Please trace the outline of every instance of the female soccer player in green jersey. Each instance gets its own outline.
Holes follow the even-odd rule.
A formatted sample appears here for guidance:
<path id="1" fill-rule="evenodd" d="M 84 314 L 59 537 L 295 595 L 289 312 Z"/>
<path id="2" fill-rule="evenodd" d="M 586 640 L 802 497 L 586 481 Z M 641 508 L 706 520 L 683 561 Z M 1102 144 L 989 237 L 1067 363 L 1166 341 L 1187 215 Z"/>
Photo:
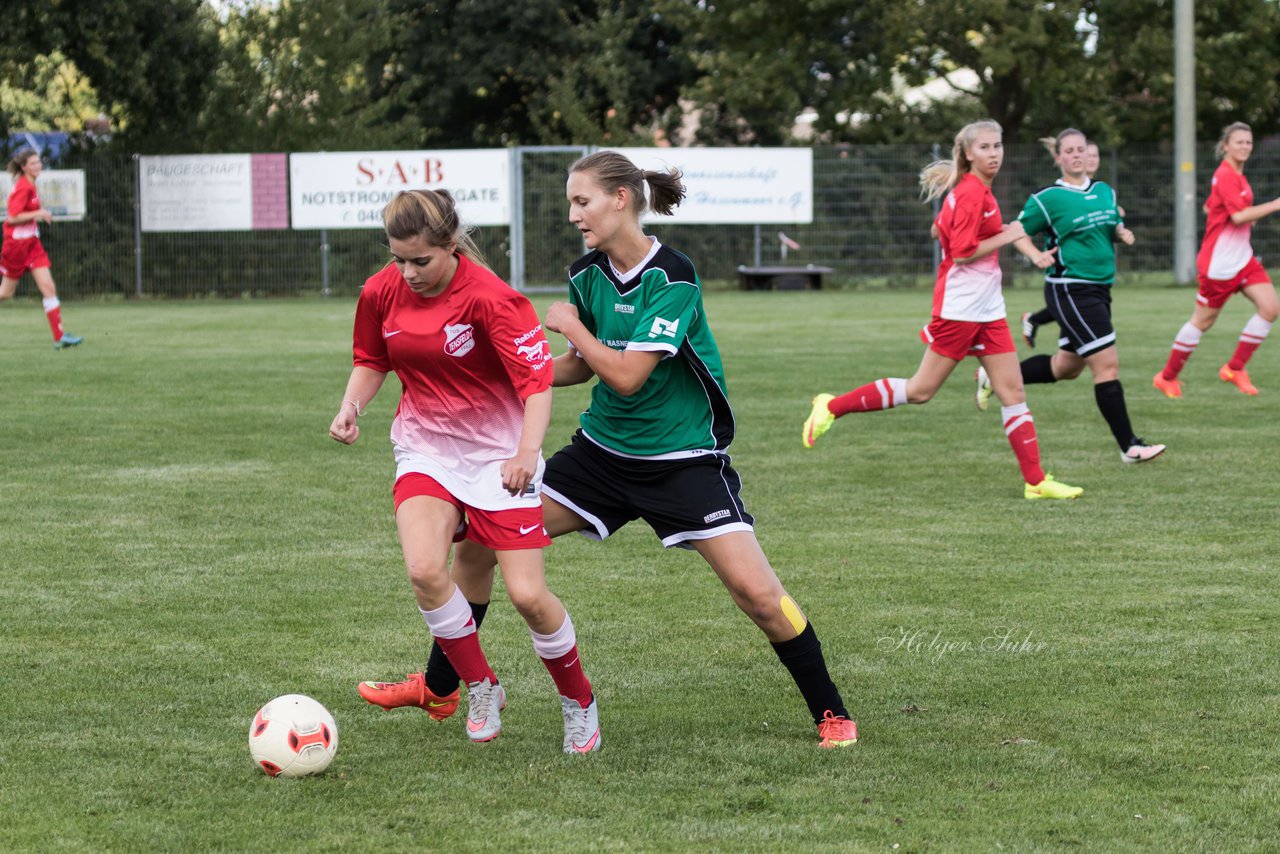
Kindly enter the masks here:
<path id="1" fill-rule="evenodd" d="M 1087 175 L 1087 141 L 1083 133 L 1071 128 L 1043 141 L 1061 170 L 1061 179 L 1031 194 L 1019 218 L 1028 236 L 1016 241 L 1013 246 L 1034 261 L 1054 252 L 1051 265 L 1045 268 L 1045 299 L 1062 331 L 1057 354 L 1034 356 L 1021 362 L 1023 384 L 1049 383 L 1077 378 L 1087 365 L 1093 376 L 1096 403 L 1119 446 L 1121 460 L 1126 463 L 1146 462 L 1164 453 L 1165 445 L 1150 445 L 1133 433 L 1120 380 L 1116 336 L 1111 317 L 1111 289 L 1115 275 L 1114 241 L 1132 245 L 1136 238 L 1123 223 L 1112 187 Z M 981 410 L 992 391 L 984 370 L 978 373 L 978 403 Z M 1046 235 L 1044 253 L 1036 248 L 1030 237 L 1042 233 Z"/>
<path id="2" fill-rule="evenodd" d="M 680 172 L 643 171 L 618 152 L 602 151 L 581 158 L 571 167 L 567 185 L 570 218 L 590 251 L 570 267 L 570 300 L 551 305 L 544 324 L 567 338 L 570 350 L 554 360 L 554 386 L 567 386 L 597 380 L 573 441 L 548 461 L 541 489 L 545 526 L 552 537 L 575 531 L 602 540 L 636 518 L 646 521 L 665 545 L 696 549 L 728 589 L 734 601 L 765 634 L 804 697 L 824 749 L 855 744 L 858 733 L 830 676 L 814 628 L 781 584 L 755 537 L 753 521 L 741 498 L 741 482 L 726 453 L 735 429 L 718 350 L 704 311 L 699 278 L 689 258 L 644 233 L 639 219 L 646 208 L 666 215 L 685 198 Z M 461 543 L 454 555 L 453 576 L 472 604 L 489 601 L 495 553 L 473 543 Z M 436 694 L 456 689 L 459 677 L 434 649 L 426 674 L 427 687 Z"/>

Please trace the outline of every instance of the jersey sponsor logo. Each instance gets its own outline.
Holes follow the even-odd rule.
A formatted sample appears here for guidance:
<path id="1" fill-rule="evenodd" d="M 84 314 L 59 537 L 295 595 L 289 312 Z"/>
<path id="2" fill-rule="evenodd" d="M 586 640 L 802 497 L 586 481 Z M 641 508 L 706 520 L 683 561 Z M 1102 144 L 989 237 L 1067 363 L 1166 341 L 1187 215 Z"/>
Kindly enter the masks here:
<path id="1" fill-rule="evenodd" d="M 463 357 L 475 347 L 474 332 L 473 326 L 463 323 L 454 325 L 446 324 L 444 328 L 446 339 L 444 347 L 446 354 L 455 357 Z"/>
<path id="2" fill-rule="evenodd" d="M 731 511 L 726 509 L 722 509 L 704 516 L 704 523 L 708 523 L 731 516 Z"/>
<path id="3" fill-rule="evenodd" d="M 614 309 L 615 313 L 634 314 L 635 310 L 635 306 L 629 304 L 615 303 Z"/>
<path id="4" fill-rule="evenodd" d="M 524 344 L 540 332 L 542 328 L 541 323 L 517 338 L 513 339 L 513 343 L 518 346 Z"/>
<path id="5" fill-rule="evenodd" d="M 679 324 L 679 318 L 671 322 L 659 317 L 654 319 L 649 335 L 650 338 L 661 337 L 666 337 L 675 338 Z"/>
<path id="6" fill-rule="evenodd" d="M 517 352 L 521 355 L 525 357 L 526 361 L 531 363 L 543 360 L 550 356 L 548 341 L 543 340 L 532 344 L 517 347 Z"/>
<path id="7" fill-rule="evenodd" d="M 396 335 L 400 334 L 403 330 L 398 330 L 392 331 L 388 330 L 384 325 L 382 331 L 382 338 L 387 339 Z"/>

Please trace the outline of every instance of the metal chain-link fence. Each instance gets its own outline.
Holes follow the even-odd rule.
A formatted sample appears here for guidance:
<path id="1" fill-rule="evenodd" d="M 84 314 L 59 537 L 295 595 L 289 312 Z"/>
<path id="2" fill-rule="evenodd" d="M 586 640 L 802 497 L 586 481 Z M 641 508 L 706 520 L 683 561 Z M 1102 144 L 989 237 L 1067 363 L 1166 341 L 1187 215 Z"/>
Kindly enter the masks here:
<path id="1" fill-rule="evenodd" d="M 87 216 L 80 222 L 57 222 L 41 228 L 61 297 L 72 299 L 89 297 L 168 298 L 291 296 L 325 293 L 349 296 L 388 260 L 384 236 L 378 230 L 278 230 L 206 232 L 143 232 L 135 244 L 137 204 L 133 158 L 99 153 L 75 153 L 50 166 L 86 170 Z M 931 284 L 937 255 L 928 231 L 934 208 L 918 201 L 918 171 L 938 154 L 949 155 L 950 144 L 932 145 L 847 146 L 814 148 L 814 222 L 754 226 L 666 225 L 655 219 L 648 229 L 692 258 L 705 283 L 734 282 L 738 265 L 780 261 L 779 230 L 801 245 L 789 251 L 786 264 L 827 266 L 836 270 L 825 282 L 836 287 L 903 287 Z M 564 189 L 566 169 L 582 151 L 569 149 L 519 150 L 523 193 L 521 228 L 478 227 L 473 234 L 494 270 L 506 279 L 512 275 L 512 234 L 523 240 L 523 279 L 528 287 L 563 287 L 567 266 L 584 251 L 577 233 L 568 223 Z M 1138 146 L 1103 152 L 1099 178 L 1114 185 L 1138 244 L 1119 251 L 1120 277 L 1149 274 L 1157 280 L 1172 282 L 1173 234 L 1173 154 L 1170 146 Z M 1058 177 L 1046 150 L 1036 145 L 1010 145 L 994 187 L 1005 221 L 1015 219 L 1030 192 Z M 1246 172 L 1259 203 L 1280 194 L 1280 139 L 1259 140 Z M 1265 219 L 1254 229 L 1253 246 L 1265 264 L 1280 246 L 1280 230 Z M 1014 253 L 1002 253 L 1010 283 L 1034 285 L 1040 275 Z M 1198 149 L 1197 201 L 1203 203 L 1216 162 L 1208 142 Z"/>

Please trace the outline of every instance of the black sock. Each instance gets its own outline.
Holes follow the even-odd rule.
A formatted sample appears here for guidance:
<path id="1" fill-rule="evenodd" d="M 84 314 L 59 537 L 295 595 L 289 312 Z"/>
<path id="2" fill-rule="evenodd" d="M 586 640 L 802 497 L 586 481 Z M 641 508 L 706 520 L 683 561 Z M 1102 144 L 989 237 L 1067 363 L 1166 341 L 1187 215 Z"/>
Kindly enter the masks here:
<path id="1" fill-rule="evenodd" d="M 786 641 L 771 643 L 782 664 L 787 668 L 803 696 L 816 725 L 823 720 L 825 712 L 829 710 L 833 715 L 849 718 L 838 690 L 831 679 L 821 649 L 821 645 L 810 623 L 796 638 Z"/>
<path id="2" fill-rule="evenodd" d="M 1097 405 L 1113 434 L 1122 451 L 1126 450 L 1133 444 L 1135 439 L 1127 411 L 1122 387 L 1119 379 L 1095 384 L 1094 388 Z"/>
<path id="3" fill-rule="evenodd" d="M 425 682 L 429 691 L 439 697 L 447 696 L 459 688 L 460 677 L 447 658 L 439 644 L 433 637 L 427 665 L 425 671 Z M 489 606 L 489 602 L 481 603 L 468 602 L 478 632 Z"/>
<path id="4" fill-rule="evenodd" d="M 1020 363 L 1022 377 L 1024 384 L 1052 383 L 1057 381 L 1052 372 L 1052 360 L 1050 356 L 1042 354 L 1030 357 Z"/>
<path id="5" fill-rule="evenodd" d="M 1054 316 L 1051 310 L 1047 306 L 1040 310 L 1031 314 L 1028 320 L 1037 325 L 1044 325 L 1054 321 Z"/>

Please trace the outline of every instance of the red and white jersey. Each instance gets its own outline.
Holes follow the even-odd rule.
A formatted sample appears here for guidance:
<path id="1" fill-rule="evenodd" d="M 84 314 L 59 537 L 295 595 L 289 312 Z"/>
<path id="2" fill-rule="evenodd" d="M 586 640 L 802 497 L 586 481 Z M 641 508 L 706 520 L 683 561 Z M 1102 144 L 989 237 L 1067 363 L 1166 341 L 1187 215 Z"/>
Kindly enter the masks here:
<path id="1" fill-rule="evenodd" d="M 1254 223 L 1236 224 L 1229 219 L 1232 214 L 1253 205 L 1253 191 L 1244 175 L 1235 171 L 1224 159 L 1215 171 L 1207 204 L 1208 212 L 1204 238 L 1197 257 L 1197 271 L 1200 276 L 1217 280 L 1232 280 L 1253 257 L 1250 235 Z"/>
<path id="2" fill-rule="evenodd" d="M 24 175 L 19 175 L 13 184 L 7 203 L 8 217 L 39 210 L 40 204 L 35 185 Z M 4 240 L 37 238 L 39 234 L 38 223 L 34 220 L 15 225 L 10 224 L 7 217 L 3 227 Z"/>
<path id="3" fill-rule="evenodd" d="M 444 292 L 431 298 L 414 294 L 393 263 L 368 279 L 358 300 L 354 328 L 354 364 L 382 372 L 394 371 L 402 383 L 402 393 L 391 431 L 398 477 L 410 472 L 422 472 L 434 478 L 466 505 L 488 510 L 538 506 L 543 464 L 540 458 L 534 487 L 514 499 L 502 488 L 501 464 L 515 455 L 523 425 L 525 399 L 552 386 L 552 354 L 536 313 L 528 299 L 487 270 L 460 255 L 458 269 Z"/>
<path id="4" fill-rule="evenodd" d="M 1002 290 L 1002 276 L 997 252 L 969 264 L 954 264 L 954 257 L 969 257 L 975 252 L 980 242 L 1001 232 L 1002 222 L 1000 210 L 989 187 L 971 173 L 966 173 L 946 197 L 936 220 L 943 258 L 938 270 L 933 303 L 933 315 L 944 319 L 979 322 L 988 322 L 1004 318 L 1006 313 Z"/>

